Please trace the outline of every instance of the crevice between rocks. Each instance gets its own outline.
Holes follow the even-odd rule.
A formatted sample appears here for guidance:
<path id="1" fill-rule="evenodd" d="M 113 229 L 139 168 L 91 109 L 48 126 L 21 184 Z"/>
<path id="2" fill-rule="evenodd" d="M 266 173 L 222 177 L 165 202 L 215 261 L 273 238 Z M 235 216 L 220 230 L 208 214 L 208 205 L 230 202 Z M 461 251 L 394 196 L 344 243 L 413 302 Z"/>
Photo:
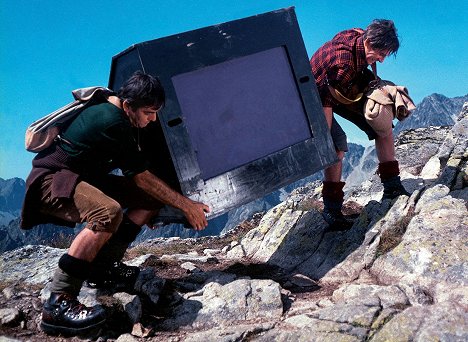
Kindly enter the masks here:
<path id="1" fill-rule="evenodd" d="M 254 341 L 256 337 L 275 328 L 276 328 L 277 324 L 276 322 L 275 324 L 273 324 L 269 327 L 268 328 L 260 327 L 257 328 L 252 331 L 248 331 L 242 336 L 238 338 L 240 339 L 235 339 L 234 342 L 245 342 Z"/>
<path id="2" fill-rule="evenodd" d="M 375 255 L 372 262 L 367 266 L 367 270 L 371 268 L 376 259 L 388 253 L 397 247 L 401 243 L 402 239 L 406 232 L 409 224 L 412 219 L 416 216 L 416 211 L 415 213 L 416 206 L 424 191 L 418 191 L 413 201 L 408 200 L 408 208 L 406 214 L 397 221 L 395 223 L 391 229 L 387 229 L 379 235 L 380 239 L 379 245 L 377 247 Z M 377 235 L 373 238 L 376 239 Z"/>
<path id="3" fill-rule="evenodd" d="M 377 312 L 376 313 L 372 322 L 366 338 L 365 341 L 369 341 L 385 327 L 385 325 L 393 319 L 397 313 L 394 313 L 389 315 L 383 319 L 381 323 L 377 329 L 372 329 L 372 327 L 376 321 L 379 317 L 383 310 L 383 307 L 381 306 L 379 311 Z"/>

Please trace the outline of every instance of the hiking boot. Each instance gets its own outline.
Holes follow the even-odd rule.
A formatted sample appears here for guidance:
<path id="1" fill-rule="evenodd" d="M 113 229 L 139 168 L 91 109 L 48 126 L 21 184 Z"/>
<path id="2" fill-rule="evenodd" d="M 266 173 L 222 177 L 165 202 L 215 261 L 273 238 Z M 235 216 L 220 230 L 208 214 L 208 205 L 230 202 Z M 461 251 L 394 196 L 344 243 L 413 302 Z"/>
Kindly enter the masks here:
<path id="1" fill-rule="evenodd" d="M 41 328 L 46 334 L 55 335 L 73 336 L 87 334 L 101 326 L 105 321 L 105 311 L 101 306 L 87 307 L 79 302 L 74 296 L 63 293 L 51 293 L 49 300 L 44 305 L 42 315 Z"/>
<path id="2" fill-rule="evenodd" d="M 384 189 L 382 200 L 389 199 L 391 200 L 401 195 L 410 196 L 411 194 L 404 188 L 402 184 L 399 176 L 395 176 L 391 178 L 382 182 Z"/>
<path id="3" fill-rule="evenodd" d="M 121 288 L 133 289 L 135 283 L 140 271 L 139 267 L 133 266 L 129 266 L 121 262 L 114 262 L 111 267 L 106 270 L 101 271 L 95 270 L 90 278 L 86 282 L 89 287 L 94 288 L 108 288 L 117 287 Z"/>
<path id="4" fill-rule="evenodd" d="M 336 211 L 332 211 L 325 209 L 324 210 L 322 214 L 322 215 L 324 219 L 328 224 L 328 231 L 344 231 L 348 230 L 352 227 L 354 222 L 348 219 L 342 214 L 341 210 Z"/>

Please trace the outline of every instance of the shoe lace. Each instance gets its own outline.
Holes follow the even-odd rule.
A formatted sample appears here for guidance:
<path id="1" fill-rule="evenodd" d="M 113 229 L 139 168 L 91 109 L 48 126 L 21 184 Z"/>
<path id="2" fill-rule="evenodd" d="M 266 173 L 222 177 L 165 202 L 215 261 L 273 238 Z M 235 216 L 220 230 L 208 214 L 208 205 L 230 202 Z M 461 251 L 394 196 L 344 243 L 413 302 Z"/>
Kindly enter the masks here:
<path id="1" fill-rule="evenodd" d="M 115 262 L 112 269 L 111 268 L 111 273 L 120 277 L 127 278 L 127 277 L 131 277 L 135 275 L 137 271 L 136 267 L 129 266 L 121 262 Z"/>
<path id="2" fill-rule="evenodd" d="M 64 297 L 61 301 L 61 305 L 64 307 L 68 307 L 67 311 L 74 315 L 79 315 L 83 312 L 88 312 L 89 308 L 85 306 L 85 305 L 81 303 L 75 298 Z"/>

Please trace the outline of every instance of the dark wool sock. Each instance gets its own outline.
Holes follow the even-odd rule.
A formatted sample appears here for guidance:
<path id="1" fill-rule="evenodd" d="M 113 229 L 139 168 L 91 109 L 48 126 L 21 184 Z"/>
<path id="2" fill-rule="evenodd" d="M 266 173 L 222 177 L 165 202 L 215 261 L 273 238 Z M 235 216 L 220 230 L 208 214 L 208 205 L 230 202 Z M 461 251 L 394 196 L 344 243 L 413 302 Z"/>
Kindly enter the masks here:
<path id="1" fill-rule="evenodd" d="M 386 181 L 399 175 L 400 174 L 398 161 L 389 161 L 387 162 L 379 163 L 378 169 L 378 173 L 380 177 L 382 182 Z"/>
<path id="2" fill-rule="evenodd" d="M 84 280 L 88 278 L 90 272 L 91 264 L 90 262 L 73 257 L 68 254 L 64 254 L 59 260 L 59 268 L 69 275 L 76 278 Z"/>
<path id="3" fill-rule="evenodd" d="M 111 239 L 114 238 L 120 240 L 120 241 L 129 243 L 133 242 L 141 230 L 141 226 L 138 225 L 132 221 L 125 215 L 124 214 L 121 224 L 120 224 L 116 233 L 114 233 Z"/>
<path id="4" fill-rule="evenodd" d="M 324 181 L 323 183 L 322 194 L 324 206 L 324 211 L 341 211 L 344 199 L 344 195 L 343 188 L 345 184 L 344 182 L 334 182 Z"/>
<path id="5" fill-rule="evenodd" d="M 117 230 L 108 241 L 101 249 L 93 262 L 93 269 L 107 268 L 115 262 L 122 259 L 130 243 L 133 242 L 141 230 L 141 227 L 133 222 L 125 214 L 123 219 Z"/>

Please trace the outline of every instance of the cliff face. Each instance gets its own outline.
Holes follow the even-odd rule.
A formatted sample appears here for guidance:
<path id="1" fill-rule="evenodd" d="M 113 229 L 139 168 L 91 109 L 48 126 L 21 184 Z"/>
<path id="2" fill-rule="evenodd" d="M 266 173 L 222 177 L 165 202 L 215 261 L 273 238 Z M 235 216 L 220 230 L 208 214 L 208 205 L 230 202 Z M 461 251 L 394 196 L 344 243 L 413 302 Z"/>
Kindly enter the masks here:
<path id="1" fill-rule="evenodd" d="M 101 302 L 109 310 L 109 321 L 101 333 L 103 339 L 133 340 L 134 336 L 146 337 L 148 341 L 426 341 L 467 341 L 468 337 L 468 215 L 467 207 L 468 103 L 451 128 L 414 129 L 398 137 L 396 147 L 402 170 L 403 183 L 412 193 L 410 197 L 402 196 L 392 201 L 381 201 L 382 187 L 375 175 L 346 193 L 346 210 L 356 221 L 348 232 L 328 232 L 319 210 L 321 206 L 319 182 L 312 182 L 297 189 L 281 203 L 223 236 L 194 239 L 157 239 L 144 242 L 129 251 L 127 263 L 141 266 L 143 270 L 132 293 L 97 292 L 84 287 L 80 299 L 87 304 Z M 36 288 L 47 284 L 62 250 L 39 246 L 29 246 L 2 254 L 0 276 L 4 282 L 0 302 L 3 334 L 11 337 L 26 336 L 32 341 L 44 339 L 45 335 L 37 331 L 41 302 L 47 295 L 47 287 L 41 292 Z"/>

